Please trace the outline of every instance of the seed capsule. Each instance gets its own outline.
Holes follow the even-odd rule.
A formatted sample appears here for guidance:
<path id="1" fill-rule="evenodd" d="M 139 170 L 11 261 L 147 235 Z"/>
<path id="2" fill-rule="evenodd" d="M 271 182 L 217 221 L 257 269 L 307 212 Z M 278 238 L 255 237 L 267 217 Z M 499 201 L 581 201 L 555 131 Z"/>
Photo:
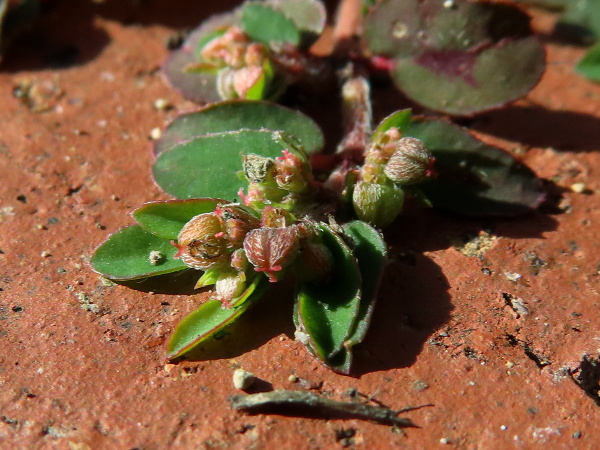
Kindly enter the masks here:
<path id="1" fill-rule="evenodd" d="M 359 182 L 355 187 L 353 193 L 353 205 L 358 218 L 375 226 L 383 228 L 391 224 L 402 209 L 404 198 L 404 193 L 399 186 L 393 186 L 364 182 Z"/>
<path id="2" fill-rule="evenodd" d="M 205 270 L 225 261 L 227 257 L 226 248 L 227 243 L 223 236 L 224 231 L 218 217 L 213 213 L 205 213 L 194 217 L 183 227 L 178 237 L 177 243 L 171 242 L 179 250 L 174 258 L 180 258 L 189 267 L 201 270 Z"/>
<path id="3" fill-rule="evenodd" d="M 253 215 L 250 208 L 238 204 L 234 204 L 218 205 L 214 213 L 221 221 L 224 232 L 224 237 L 235 247 L 241 246 L 244 238 L 249 230 L 256 228 L 260 225 L 260 219 Z"/>
<path id="4" fill-rule="evenodd" d="M 299 245 L 298 230 L 295 225 L 283 228 L 275 228 L 265 227 L 254 229 L 247 234 L 244 243 L 244 250 L 248 259 L 257 272 L 265 272 L 268 277 L 270 282 L 276 282 L 277 280 L 275 273 L 281 271 L 295 259 L 298 253 Z"/>
<path id="5" fill-rule="evenodd" d="M 432 174 L 432 169 L 433 157 L 422 141 L 409 137 L 405 137 L 387 145 L 394 145 L 394 151 L 387 164 L 384 169 L 384 174 L 391 180 L 396 183 L 403 185 L 415 184 L 420 182 Z"/>

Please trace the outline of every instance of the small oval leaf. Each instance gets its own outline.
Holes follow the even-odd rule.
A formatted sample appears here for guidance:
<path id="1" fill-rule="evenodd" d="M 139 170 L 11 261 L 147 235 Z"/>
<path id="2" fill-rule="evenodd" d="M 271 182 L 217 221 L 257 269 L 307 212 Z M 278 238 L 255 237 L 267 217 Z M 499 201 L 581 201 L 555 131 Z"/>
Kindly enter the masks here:
<path id="1" fill-rule="evenodd" d="M 230 308 L 223 308 L 220 300 L 209 300 L 201 305 L 198 309 L 187 316 L 178 324 L 167 345 L 168 359 L 173 359 L 181 356 L 209 338 L 235 320 L 243 313 L 257 300 L 262 296 L 268 283 L 264 277 L 257 276 L 241 296 L 234 300 Z"/>
<path id="2" fill-rule="evenodd" d="M 139 226 L 131 226 L 122 229 L 113 234 L 102 244 L 96 250 L 91 259 L 91 264 L 94 271 L 112 280 L 130 280 L 165 274 L 188 268 L 178 259 L 174 259 L 177 249 L 166 239 L 153 235 Z M 155 252 L 151 257 L 151 252 Z"/>
<path id="3" fill-rule="evenodd" d="M 319 37 L 323 30 L 326 22 L 326 13 L 325 8 L 322 2 L 318 0 L 272 0 L 267 3 L 275 9 L 281 12 L 294 23 L 297 28 L 301 33 L 301 40 L 300 47 L 307 48 Z"/>
<path id="4" fill-rule="evenodd" d="M 456 125 L 436 120 L 414 120 L 404 131 L 404 135 L 421 139 L 436 159 L 434 169 L 439 175 L 417 186 L 423 192 L 434 207 L 453 212 L 474 216 L 512 216 L 530 212 L 544 200 L 546 193 L 541 182 L 531 170 L 508 153 L 498 148 L 484 144 Z"/>
<path id="5" fill-rule="evenodd" d="M 154 178 L 158 185 L 166 192 L 178 198 L 193 198 L 208 197 L 223 198 L 229 201 L 235 201 L 239 190 L 246 184 L 236 175 L 242 168 L 242 155 L 250 153 L 273 158 L 280 156 L 285 147 L 282 143 L 273 139 L 273 132 L 266 130 L 241 130 L 236 132 L 218 133 L 197 138 L 173 148 L 160 154 L 155 163 L 153 169 Z"/>
<path id="6" fill-rule="evenodd" d="M 273 44 L 278 45 L 288 43 L 297 46 L 300 42 L 300 33 L 294 22 L 285 16 L 284 14 L 265 4 L 257 2 L 248 2 L 243 6 L 242 13 L 242 27 L 246 34 L 254 40 L 269 46 Z"/>
<path id="7" fill-rule="evenodd" d="M 586 78 L 596 82 L 600 82 L 600 43 L 598 43 L 587 51 L 587 52 L 584 56 L 579 62 L 576 67 L 577 72 L 578 72 Z"/>
<path id="8" fill-rule="evenodd" d="M 296 314 L 299 327 L 298 333 L 308 334 L 308 348 L 324 362 L 333 357 L 343 349 L 346 341 L 352 334 L 359 309 L 361 294 L 361 277 L 357 262 L 345 242 L 325 224 L 321 224 L 323 242 L 332 254 L 333 258 L 333 271 L 331 278 L 327 284 L 321 284 L 301 283 L 296 302 Z"/>
<path id="9" fill-rule="evenodd" d="M 217 205 L 228 202 L 224 200 L 211 198 L 198 198 L 200 199 L 166 201 L 162 202 L 155 202 L 147 203 L 133 211 L 132 215 L 137 222 L 147 231 L 159 237 L 167 239 L 177 239 L 179 233 L 185 224 L 195 216 L 200 214 L 214 211 Z"/>
<path id="10" fill-rule="evenodd" d="M 253 101 L 233 100 L 211 104 L 197 111 L 178 116 L 166 129 L 159 140 L 155 142 L 154 151 L 156 155 L 175 146 L 191 139 L 209 134 L 240 130 L 245 129 L 281 131 L 295 136 L 301 141 L 304 149 L 310 154 L 323 149 L 324 141 L 323 135 L 318 125 L 311 119 L 300 112 L 267 101 Z"/>

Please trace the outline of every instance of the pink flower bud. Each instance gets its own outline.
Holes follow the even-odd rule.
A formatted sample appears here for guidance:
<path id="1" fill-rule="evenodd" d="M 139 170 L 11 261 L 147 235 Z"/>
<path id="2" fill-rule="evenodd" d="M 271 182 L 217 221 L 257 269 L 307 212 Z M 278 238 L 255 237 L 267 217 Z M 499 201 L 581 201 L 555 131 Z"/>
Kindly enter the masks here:
<path id="1" fill-rule="evenodd" d="M 250 208 L 234 203 L 230 204 L 218 205 L 215 211 L 215 215 L 220 219 L 224 230 L 223 235 L 233 246 L 241 246 L 244 238 L 248 231 L 260 226 L 260 220 L 252 213 Z"/>
<path id="2" fill-rule="evenodd" d="M 244 243 L 244 250 L 248 259 L 257 272 L 265 272 L 271 282 L 276 282 L 277 280 L 275 273 L 281 271 L 295 259 L 298 253 L 299 245 L 298 230 L 295 225 L 283 228 L 273 228 L 265 227 L 252 230 L 246 236 Z"/>

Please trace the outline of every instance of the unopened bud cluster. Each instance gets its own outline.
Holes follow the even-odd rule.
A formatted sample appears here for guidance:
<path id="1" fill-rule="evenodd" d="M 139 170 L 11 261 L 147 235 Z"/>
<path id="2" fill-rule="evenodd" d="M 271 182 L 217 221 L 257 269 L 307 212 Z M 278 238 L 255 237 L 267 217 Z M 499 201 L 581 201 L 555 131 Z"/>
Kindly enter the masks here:
<path id="1" fill-rule="evenodd" d="M 241 98 L 256 99 L 263 98 L 266 90 L 274 77 L 273 67 L 270 60 L 270 50 L 262 44 L 251 41 L 249 37 L 236 26 L 231 26 L 222 33 L 204 44 L 199 51 L 200 63 L 191 64 L 187 69 L 188 72 L 206 72 L 217 71 L 217 89 L 222 99 L 232 99 Z"/>
<path id="2" fill-rule="evenodd" d="M 353 204 L 355 212 L 360 219 L 379 227 L 385 227 L 392 223 L 401 211 L 405 195 L 402 187 L 419 183 L 423 181 L 433 173 L 432 166 L 434 159 L 429 151 L 420 140 L 409 137 L 402 137 L 400 131 L 396 128 L 391 128 L 377 137 L 367 150 L 365 157 L 365 162 L 359 173 L 359 180 L 354 187 L 353 196 Z"/>

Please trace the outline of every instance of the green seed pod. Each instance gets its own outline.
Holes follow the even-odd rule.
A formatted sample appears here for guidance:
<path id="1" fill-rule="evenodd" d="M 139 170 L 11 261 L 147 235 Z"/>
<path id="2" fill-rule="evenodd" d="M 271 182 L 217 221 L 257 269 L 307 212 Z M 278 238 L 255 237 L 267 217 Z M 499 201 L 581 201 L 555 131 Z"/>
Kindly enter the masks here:
<path id="1" fill-rule="evenodd" d="M 359 219 L 377 227 L 383 228 L 391 224 L 400 212 L 402 208 L 404 199 L 404 191 L 398 186 L 393 186 L 364 182 L 360 182 L 355 185 L 353 193 L 353 202 L 354 210 Z"/>
<path id="2" fill-rule="evenodd" d="M 429 151 L 420 140 L 409 137 L 405 137 L 387 145 L 394 145 L 394 151 L 387 164 L 384 169 L 384 174 L 395 183 L 403 185 L 415 184 L 420 182 L 432 174 L 431 166 L 433 162 L 433 157 Z"/>

